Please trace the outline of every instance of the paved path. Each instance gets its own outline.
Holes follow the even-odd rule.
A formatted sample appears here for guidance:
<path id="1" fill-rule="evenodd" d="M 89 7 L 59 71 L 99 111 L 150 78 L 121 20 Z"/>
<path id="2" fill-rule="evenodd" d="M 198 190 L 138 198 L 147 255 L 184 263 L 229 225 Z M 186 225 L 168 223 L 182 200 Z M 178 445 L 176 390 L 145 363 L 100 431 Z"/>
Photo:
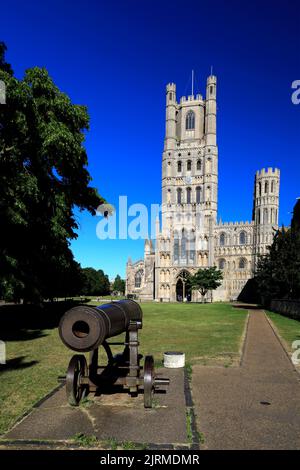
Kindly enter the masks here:
<path id="1" fill-rule="evenodd" d="M 198 429 L 204 433 L 205 443 L 203 447 L 210 449 L 300 449 L 300 377 L 291 362 L 262 310 L 251 310 L 249 314 L 249 319 L 242 363 L 240 367 L 227 368 L 198 366 L 193 367 L 192 391 L 197 415 Z"/>
<path id="2" fill-rule="evenodd" d="M 145 410 L 143 404 L 143 394 L 133 399 L 125 393 L 117 393 L 110 395 L 103 395 L 94 398 L 89 406 L 70 407 L 66 402 L 65 387 L 59 390 L 41 404 L 33 409 L 31 413 L 4 436 L 4 438 L 13 441 L 15 445 L 20 447 L 23 440 L 34 440 L 58 442 L 72 440 L 77 433 L 82 433 L 88 436 L 95 436 L 103 442 L 113 438 L 118 442 L 130 441 L 140 443 L 164 445 L 175 444 L 188 446 L 189 444 L 186 432 L 186 401 L 184 391 L 184 376 L 183 369 L 162 369 L 157 373 L 161 377 L 170 377 L 170 385 L 167 389 L 167 393 L 155 394 L 155 406 L 151 409 Z M 162 391 L 166 387 L 159 387 Z"/>

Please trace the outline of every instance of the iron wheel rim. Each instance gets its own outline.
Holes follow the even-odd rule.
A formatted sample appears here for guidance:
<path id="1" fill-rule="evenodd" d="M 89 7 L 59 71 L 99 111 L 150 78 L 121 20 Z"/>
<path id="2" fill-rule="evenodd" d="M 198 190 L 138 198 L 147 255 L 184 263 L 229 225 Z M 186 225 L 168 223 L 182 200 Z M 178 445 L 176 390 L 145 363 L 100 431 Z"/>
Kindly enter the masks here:
<path id="1" fill-rule="evenodd" d="M 82 355 L 74 355 L 71 359 L 68 367 L 66 379 L 66 392 L 68 401 L 71 406 L 78 406 L 82 398 L 86 395 L 87 389 L 86 385 L 81 383 L 81 378 L 87 375 L 87 365 L 85 357 Z"/>
<path id="2" fill-rule="evenodd" d="M 153 356 L 147 356 L 145 357 L 144 366 L 144 407 L 147 408 L 152 408 L 152 402 L 154 390 L 154 361 Z"/>

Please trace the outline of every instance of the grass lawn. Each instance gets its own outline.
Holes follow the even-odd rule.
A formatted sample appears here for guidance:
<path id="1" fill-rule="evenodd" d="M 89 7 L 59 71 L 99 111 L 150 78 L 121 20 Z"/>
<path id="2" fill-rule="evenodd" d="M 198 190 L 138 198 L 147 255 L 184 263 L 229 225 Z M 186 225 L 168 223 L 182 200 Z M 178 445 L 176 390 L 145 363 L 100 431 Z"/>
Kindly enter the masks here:
<path id="1" fill-rule="evenodd" d="M 243 332 L 246 315 L 246 311 L 234 309 L 229 304 L 169 304 L 171 305 L 147 303 L 142 305 L 144 313 L 143 328 L 141 332 L 142 354 L 153 354 L 157 363 L 162 360 L 164 352 L 175 350 L 184 352 L 186 356 L 186 362 L 192 364 L 203 362 L 209 359 L 238 356 L 241 336 Z"/>
<path id="2" fill-rule="evenodd" d="M 1 325 L 6 325 L 1 329 L 0 338 L 6 342 L 7 354 L 7 365 L 0 365 L 1 386 L 0 391 L 0 435 L 9 429 L 18 417 L 31 408 L 36 402 L 57 385 L 57 376 L 65 374 L 67 364 L 73 353 L 64 346 L 58 337 L 57 326 L 60 315 L 47 311 L 37 312 L 33 315 L 18 307 L 18 315 L 14 315 L 15 307 L 0 307 L 0 317 Z M 161 364 L 163 351 L 174 350 L 185 352 L 187 364 L 209 363 L 212 359 L 225 365 L 229 365 L 233 359 L 238 358 L 241 339 L 244 328 L 247 311 L 235 309 L 227 304 L 167 304 L 143 303 L 144 321 L 140 337 L 142 354 L 153 354 L 156 360 L 156 365 Z M 63 303 L 59 302 L 61 310 L 67 309 Z"/>
<path id="3" fill-rule="evenodd" d="M 274 312 L 266 311 L 269 318 L 273 323 L 278 331 L 279 335 L 283 338 L 289 351 L 291 352 L 293 351 L 292 347 L 292 343 L 296 340 L 300 340 L 300 321 L 289 318 Z"/>

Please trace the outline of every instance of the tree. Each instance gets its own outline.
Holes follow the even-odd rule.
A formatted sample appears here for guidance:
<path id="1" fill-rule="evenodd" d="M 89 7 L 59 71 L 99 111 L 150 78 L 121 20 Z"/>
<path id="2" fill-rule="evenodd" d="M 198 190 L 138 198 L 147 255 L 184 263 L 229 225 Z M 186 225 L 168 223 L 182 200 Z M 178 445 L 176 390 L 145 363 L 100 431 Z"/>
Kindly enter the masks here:
<path id="1" fill-rule="evenodd" d="M 277 231 L 267 254 L 259 258 L 256 269 L 255 278 L 257 282 L 259 292 L 263 304 L 269 305 L 272 299 L 288 298 L 291 299 L 299 299 L 300 295 L 300 201 L 294 206 L 293 217 L 290 228 L 283 227 Z"/>
<path id="2" fill-rule="evenodd" d="M 93 268 L 90 267 L 82 269 L 83 286 L 80 293 L 84 295 L 92 296 L 95 295 L 108 295 L 110 292 L 110 284 L 108 276 L 104 274 L 103 270 L 97 270 Z"/>
<path id="3" fill-rule="evenodd" d="M 10 75 L 13 75 L 13 71 L 11 65 L 5 61 L 5 54 L 7 50 L 7 48 L 4 42 L 0 41 L 0 69 L 6 72 Z"/>
<path id="4" fill-rule="evenodd" d="M 85 133 L 89 127 L 89 119 L 86 107 L 73 104 L 68 96 L 60 91 L 53 82 L 46 69 L 36 67 L 26 70 L 24 78 L 20 80 L 14 77 L 10 65 L 5 62 L 6 46 L 0 42 L 0 80 L 4 80 L 6 87 L 6 105 L 0 105 L 0 214 L 1 226 L 0 259 L 0 285 L 1 295 L 5 297 L 22 298 L 32 301 L 39 301 L 43 298 L 56 296 L 58 291 L 62 293 L 78 282 L 78 268 L 69 247 L 70 240 L 77 237 L 76 231 L 78 227 L 74 213 L 75 206 L 95 214 L 97 206 L 103 202 L 96 189 L 89 186 L 91 177 L 87 169 L 88 160 L 84 145 Z"/>
<path id="5" fill-rule="evenodd" d="M 201 294 L 203 302 L 204 298 L 208 291 L 214 290 L 221 285 L 221 281 L 223 278 L 222 272 L 215 267 L 203 268 L 198 270 L 194 275 L 189 278 L 190 283 L 193 290 L 198 290 Z"/>
<path id="6" fill-rule="evenodd" d="M 117 274 L 114 281 L 113 286 L 113 291 L 121 292 L 123 295 L 125 291 L 125 280 L 121 279 L 120 275 Z"/>
<path id="7" fill-rule="evenodd" d="M 107 275 L 102 271 L 104 270 L 98 270 L 99 284 L 99 295 L 109 295 L 110 293 L 110 283 L 108 275 Z"/>

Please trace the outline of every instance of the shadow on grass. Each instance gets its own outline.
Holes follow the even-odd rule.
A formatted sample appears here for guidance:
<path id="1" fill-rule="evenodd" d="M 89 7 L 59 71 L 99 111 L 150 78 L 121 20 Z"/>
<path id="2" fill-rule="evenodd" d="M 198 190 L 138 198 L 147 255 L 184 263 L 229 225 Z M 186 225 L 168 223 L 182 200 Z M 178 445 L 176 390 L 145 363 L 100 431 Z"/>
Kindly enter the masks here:
<path id="1" fill-rule="evenodd" d="M 260 304 L 251 304 L 236 302 L 237 303 L 233 303 L 232 306 L 234 308 L 240 309 L 253 310 L 259 310 L 263 308 Z"/>
<path id="2" fill-rule="evenodd" d="M 6 364 L 1 364 L 0 367 L 0 372 L 5 372 L 11 370 L 24 369 L 32 366 L 38 363 L 38 361 L 33 360 L 28 362 L 24 362 L 25 357 L 27 356 L 21 356 L 8 360 L 7 360 Z"/>
<path id="3" fill-rule="evenodd" d="M 2 331 L 1 330 L 0 336 L 1 334 L 1 340 L 8 342 L 9 341 L 28 341 L 48 336 L 47 334 L 43 333 L 39 330 L 31 330 L 22 329 L 18 330 L 7 330 L 6 332 Z"/>
<path id="4" fill-rule="evenodd" d="M 0 340 L 5 341 L 23 341 L 37 339 L 45 336 L 42 330 L 57 328 L 61 317 L 68 309 L 83 302 L 69 300 L 71 301 L 52 302 L 54 303 L 46 302 L 40 306 L 30 305 L 0 305 L 0 323 L 1 327 L 0 334 Z"/>

